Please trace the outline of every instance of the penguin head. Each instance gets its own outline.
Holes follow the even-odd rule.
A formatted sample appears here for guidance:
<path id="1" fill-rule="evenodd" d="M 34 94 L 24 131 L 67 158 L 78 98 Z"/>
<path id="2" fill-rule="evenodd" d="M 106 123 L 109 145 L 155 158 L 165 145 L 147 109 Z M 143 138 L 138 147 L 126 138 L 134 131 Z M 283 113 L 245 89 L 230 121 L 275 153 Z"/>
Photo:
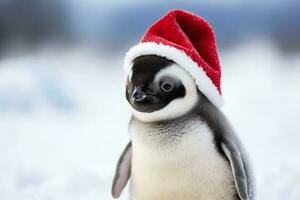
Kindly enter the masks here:
<path id="1" fill-rule="evenodd" d="M 169 120 L 180 117 L 186 114 L 197 104 L 199 97 L 199 93 L 193 78 L 184 69 L 174 62 L 166 58 L 154 55 L 139 56 L 133 61 L 133 65 L 130 72 L 127 77 L 126 92 L 126 97 L 132 109 L 133 115 L 139 120 L 145 122 L 153 122 Z"/>

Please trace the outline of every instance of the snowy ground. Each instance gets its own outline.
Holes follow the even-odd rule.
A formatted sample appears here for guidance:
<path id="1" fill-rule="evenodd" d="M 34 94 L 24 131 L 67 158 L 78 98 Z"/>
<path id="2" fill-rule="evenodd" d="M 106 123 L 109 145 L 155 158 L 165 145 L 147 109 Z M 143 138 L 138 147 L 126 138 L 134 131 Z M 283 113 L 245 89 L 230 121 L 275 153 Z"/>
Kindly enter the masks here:
<path id="1" fill-rule="evenodd" d="M 125 101 L 121 57 L 109 58 L 101 58 L 97 52 L 82 48 L 59 50 L 45 50 L 20 57 L 8 57 L 0 59 L 0 200 L 94 200 L 111 199 L 110 194 L 111 181 L 118 156 L 128 141 L 127 125 L 130 114 Z M 300 163 L 299 156 L 300 122 L 300 95 L 296 92 L 300 91 L 300 57 L 284 57 L 266 41 L 255 41 L 221 53 L 221 61 L 223 68 L 223 92 L 226 103 L 223 109 L 233 124 L 249 152 L 254 166 L 258 190 L 258 199 L 287 200 L 300 200 Z M 126 199 L 125 193 L 121 199 Z"/>

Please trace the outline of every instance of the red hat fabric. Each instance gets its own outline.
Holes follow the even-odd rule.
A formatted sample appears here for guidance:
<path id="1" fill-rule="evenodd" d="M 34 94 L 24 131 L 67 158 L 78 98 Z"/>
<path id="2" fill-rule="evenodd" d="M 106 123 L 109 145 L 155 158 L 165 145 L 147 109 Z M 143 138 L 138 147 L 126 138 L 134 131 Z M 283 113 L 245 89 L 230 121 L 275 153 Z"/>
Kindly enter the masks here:
<path id="1" fill-rule="evenodd" d="M 162 56 L 174 61 L 188 72 L 194 78 L 195 82 L 199 89 L 215 106 L 220 107 L 222 106 L 223 102 L 221 90 L 221 68 L 219 62 L 213 30 L 205 20 L 195 14 L 181 10 L 172 10 L 152 25 L 151 25 L 142 38 L 140 43 L 132 47 L 127 53 L 125 57 L 124 64 L 126 74 L 130 73 L 132 62 L 135 58 L 144 55 L 155 55 Z"/>

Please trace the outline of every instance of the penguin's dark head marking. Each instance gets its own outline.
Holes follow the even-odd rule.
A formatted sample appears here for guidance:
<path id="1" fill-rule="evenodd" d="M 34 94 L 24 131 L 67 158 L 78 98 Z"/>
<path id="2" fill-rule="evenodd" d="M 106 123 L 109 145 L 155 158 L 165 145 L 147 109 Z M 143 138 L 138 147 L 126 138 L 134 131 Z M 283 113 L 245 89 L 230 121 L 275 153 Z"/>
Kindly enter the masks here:
<path id="1" fill-rule="evenodd" d="M 193 79 L 186 71 L 174 62 L 166 58 L 154 55 L 138 56 L 133 62 L 131 71 L 127 77 L 126 92 L 126 96 L 127 100 L 133 109 L 133 113 L 135 117 L 142 121 L 149 122 L 172 119 L 182 115 L 187 112 L 196 104 L 197 98 L 197 88 Z"/>
<path id="2" fill-rule="evenodd" d="M 174 63 L 166 58 L 150 55 L 152 56 L 144 56 L 136 58 L 133 63 L 131 80 L 127 82 L 127 87 L 126 98 L 135 110 L 142 112 L 146 112 L 150 113 L 161 109 L 173 100 L 177 98 L 183 97 L 185 94 L 185 88 L 180 80 L 170 76 L 161 76 L 158 80 L 154 81 L 155 78 L 159 71 L 166 68 Z"/>

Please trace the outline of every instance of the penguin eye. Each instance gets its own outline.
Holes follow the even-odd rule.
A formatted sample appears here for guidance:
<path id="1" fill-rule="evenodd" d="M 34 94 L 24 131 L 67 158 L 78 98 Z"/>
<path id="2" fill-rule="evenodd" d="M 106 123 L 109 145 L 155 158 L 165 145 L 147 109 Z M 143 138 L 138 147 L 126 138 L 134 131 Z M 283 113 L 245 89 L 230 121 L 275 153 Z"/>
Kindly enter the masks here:
<path id="1" fill-rule="evenodd" d="M 173 89 L 173 84 L 169 82 L 165 82 L 161 84 L 161 90 L 165 92 L 171 92 Z"/>

